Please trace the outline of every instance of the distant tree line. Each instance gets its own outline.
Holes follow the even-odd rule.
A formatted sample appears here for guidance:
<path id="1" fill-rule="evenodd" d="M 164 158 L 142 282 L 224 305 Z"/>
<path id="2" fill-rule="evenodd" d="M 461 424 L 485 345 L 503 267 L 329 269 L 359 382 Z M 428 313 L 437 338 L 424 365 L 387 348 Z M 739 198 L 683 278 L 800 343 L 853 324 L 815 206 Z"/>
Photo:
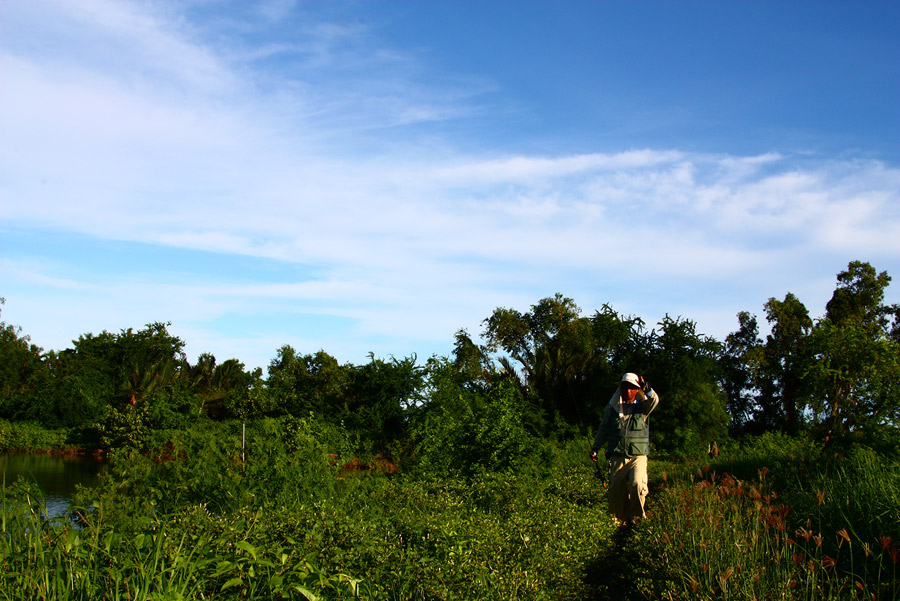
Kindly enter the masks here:
<path id="1" fill-rule="evenodd" d="M 286 345 L 278 349 L 266 376 L 233 358 L 220 363 L 207 352 L 191 363 L 184 354 L 185 343 L 159 322 L 115 333 L 83 334 L 66 350 L 45 352 L 17 327 L 0 321 L 0 419 L 68 430 L 73 443 L 101 448 L 141 447 L 149 430 L 184 429 L 199 421 L 270 418 L 311 419 L 343 433 L 359 452 L 413 456 L 436 473 L 473 469 L 479 464 L 501 469 L 543 438 L 582 435 L 595 428 L 613 386 L 624 371 L 639 370 L 664 398 L 654 419 L 654 444 L 660 451 L 676 454 L 698 453 L 712 441 L 771 431 L 807 433 L 827 441 L 857 437 L 897 439 L 900 411 L 900 305 L 885 305 L 885 290 L 892 279 L 865 262 L 855 261 L 837 275 L 837 285 L 822 318 L 813 319 L 801 301 L 789 292 L 782 301 L 771 297 L 764 307 L 769 333 L 761 337 L 757 317 L 749 312 L 738 313 L 738 328 L 721 341 L 699 333 L 693 320 L 667 316 L 651 328 L 639 317 L 621 315 L 607 304 L 586 317 L 573 300 L 560 294 L 539 300 L 526 311 L 500 307 L 484 320 L 479 344 L 464 329 L 457 332 L 450 357 L 382 359 L 371 356 L 364 365 L 342 364 L 323 350 L 305 355 Z"/>

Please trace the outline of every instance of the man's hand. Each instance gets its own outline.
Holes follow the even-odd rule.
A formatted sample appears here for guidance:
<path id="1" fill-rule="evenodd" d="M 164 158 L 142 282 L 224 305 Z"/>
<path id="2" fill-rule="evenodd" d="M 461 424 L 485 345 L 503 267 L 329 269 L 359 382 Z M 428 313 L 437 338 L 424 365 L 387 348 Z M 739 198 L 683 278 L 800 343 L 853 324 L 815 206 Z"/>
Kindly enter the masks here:
<path id="1" fill-rule="evenodd" d="M 649 384 L 643 376 L 638 376 L 639 383 L 642 391 L 646 396 L 651 392 L 651 388 Z"/>

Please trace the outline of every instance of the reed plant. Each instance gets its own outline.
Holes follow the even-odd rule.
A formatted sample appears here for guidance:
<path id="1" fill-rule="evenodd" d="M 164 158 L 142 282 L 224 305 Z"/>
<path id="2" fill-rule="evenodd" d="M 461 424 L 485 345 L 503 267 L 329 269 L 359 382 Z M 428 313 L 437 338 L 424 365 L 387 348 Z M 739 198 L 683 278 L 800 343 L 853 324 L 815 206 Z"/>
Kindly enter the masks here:
<path id="1" fill-rule="evenodd" d="M 900 598 L 897 533 L 900 486 L 895 463 L 867 452 L 855 452 L 853 457 L 831 457 L 827 463 L 820 452 L 786 461 L 775 455 L 780 474 L 773 479 L 773 471 L 759 461 L 755 478 L 739 479 L 718 469 L 730 467 L 727 459 L 711 466 L 695 460 L 659 474 L 660 488 L 653 503 L 651 515 L 630 543 L 643 560 L 643 587 L 649 596 L 691 599 L 874 599 Z M 866 503 L 874 510 L 863 510 Z"/>

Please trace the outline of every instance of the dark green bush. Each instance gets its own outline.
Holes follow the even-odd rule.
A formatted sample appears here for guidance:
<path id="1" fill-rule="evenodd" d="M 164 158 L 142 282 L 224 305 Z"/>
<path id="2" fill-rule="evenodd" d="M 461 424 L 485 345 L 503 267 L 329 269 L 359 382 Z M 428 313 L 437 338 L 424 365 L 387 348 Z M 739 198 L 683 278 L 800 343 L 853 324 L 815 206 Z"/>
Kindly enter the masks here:
<path id="1" fill-rule="evenodd" d="M 61 450 L 70 448 L 74 445 L 69 444 L 69 431 L 63 428 L 55 429 L 48 429 L 34 423 L 26 422 L 12 422 L 0 419 L 0 451 L 34 451 Z"/>

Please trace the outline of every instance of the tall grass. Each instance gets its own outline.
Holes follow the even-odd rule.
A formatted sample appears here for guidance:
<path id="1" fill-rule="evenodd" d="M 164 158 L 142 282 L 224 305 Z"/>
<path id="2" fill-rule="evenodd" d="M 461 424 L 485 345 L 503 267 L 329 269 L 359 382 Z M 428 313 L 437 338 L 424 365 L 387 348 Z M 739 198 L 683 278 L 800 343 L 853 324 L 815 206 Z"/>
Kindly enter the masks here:
<path id="1" fill-rule="evenodd" d="M 3 504 L 3 535 L 0 541 L 0 599 L 304 599 L 531 599 L 536 600 L 583 599 L 590 594 L 585 567 L 608 546 L 613 527 L 606 513 L 604 496 L 589 470 L 557 469 L 545 464 L 515 473 L 482 472 L 471 478 L 428 481 L 409 475 L 384 476 L 372 473 L 344 472 L 312 438 L 286 440 L 277 423 L 256 424 L 251 432 L 246 464 L 235 458 L 235 433 L 226 428 L 190 437 L 173 436 L 163 456 L 114 455 L 99 487 L 78 494 L 79 508 L 72 512 L 80 526 L 42 516 L 40 500 L 20 485 L 7 487 Z"/>
<path id="2" fill-rule="evenodd" d="M 422 483 L 401 479 L 348 483 L 349 494 L 309 504 L 245 506 L 220 516 L 202 505 L 185 506 L 176 512 L 154 515 L 144 532 L 121 532 L 107 520 L 106 506 L 100 501 L 90 510 L 75 509 L 84 520 L 79 527 L 42 515 L 40 500 L 8 489 L 3 505 L 0 544 L 0 599 L 390 599 L 585 599 L 584 565 L 602 550 L 613 528 L 600 509 L 585 508 L 556 495 L 539 496 L 508 480 L 488 476 L 471 482 Z"/>
<path id="3" fill-rule="evenodd" d="M 646 573 L 656 574 L 656 584 L 644 583 L 649 595 L 689 599 L 895 599 L 900 598 L 898 530 L 900 522 L 900 479 L 896 462 L 860 448 L 847 456 L 831 456 L 808 449 L 802 455 L 785 458 L 782 449 L 760 454 L 757 448 L 706 466 L 701 461 L 672 467 L 672 473 L 660 473 L 661 486 L 650 517 L 632 542 L 644 561 Z M 747 456 L 756 456 L 757 473 L 752 478 L 738 479 L 725 469 L 736 468 L 744 473 L 752 463 Z M 771 460 L 777 471 L 763 464 L 763 459 Z"/>
<path id="4" fill-rule="evenodd" d="M 314 423 L 268 420 L 250 425 L 246 461 L 240 461 L 240 430 L 229 424 L 165 436 L 150 455 L 115 454 L 98 487 L 80 492 L 69 519 L 49 519 L 36 489 L 23 481 L 2 487 L 0 518 L 0 599 L 201 599 L 544 600 L 607 599 L 612 590 L 630 599 L 898 599 L 900 477 L 896 460 L 861 448 L 836 457 L 803 440 L 765 437 L 743 447 L 723 445 L 718 461 L 652 459 L 649 516 L 629 533 L 616 532 L 607 510 L 606 495 L 586 455 L 590 440 L 571 440 L 536 450 L 531 461 L 518 462 L 516 471 L 479 471 L 469 478 L 424 479 L 411 472 L 392 475 L 341 470 L 341 458 L 320 442 Z"/>
<path id="5" fill-rule="evenodd" d="M 254 516 L 243 513 L 230 519 L 213 519 L 201 506 L 155 520 L 152 529 L 129 537 L 103 524 L 103 506 L 89 512 L 76 508 L 72 510 L 83 519 L 78 528 L 66 520 L 50 518 L 43 510 L 41 499 L 27 489 L 12 487 L 3 489 L 3 504 L 0 510 L 0 599 L 17 600 L 103 600 L 260 599 L 360 599 L 357 580 L 341 573 L 328 573 L 315 567 L 298 551 L 288 546 L 259 546 L 250 542 Z"/>

